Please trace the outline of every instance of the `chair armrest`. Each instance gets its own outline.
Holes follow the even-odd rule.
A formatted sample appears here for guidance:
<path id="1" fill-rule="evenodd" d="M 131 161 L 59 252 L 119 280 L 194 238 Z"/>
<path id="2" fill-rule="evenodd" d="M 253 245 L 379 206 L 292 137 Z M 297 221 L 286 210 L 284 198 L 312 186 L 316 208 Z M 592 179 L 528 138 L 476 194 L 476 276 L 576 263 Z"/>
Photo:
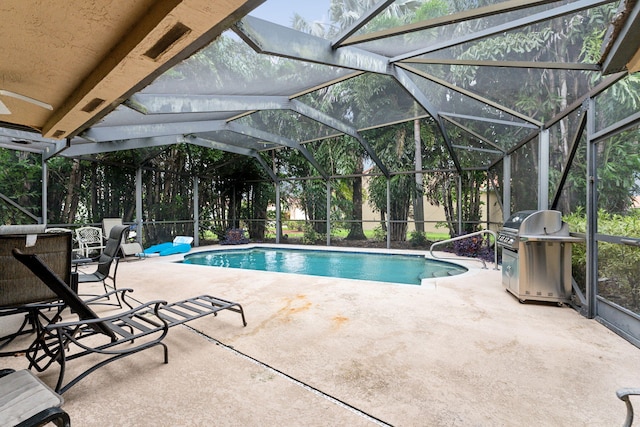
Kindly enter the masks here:
<path id="1" fill-rule="evenodd" d="M 98 267 L 102 265 L 108 265 L 115 262 L 116 266 L 119 262 L 119 257 L 116 256 L 111 259 L 111 260 L 103 262 L 99 262 L 98 260 L 97 265 Z"/>
<path id="2" fill-rule="evenodd" d="M 617 389 L 616 395 L 617 393 L 618 398 L 622 400 L 628 399 L 628 396 L 635 395 L 640 395 L 640 388 L 623 388 L 618 390 Z"/>
<path id="3" fill-rule="evenodd" d="M 5 369 L 0 369 L 0 378 L 8 375 L 16 371 L 13 369 L 7 368 Z"/>
<path id="4" fill-rule="evenodd" d="M 94 319 L 89 319 L 56 323 L 45 326 L 46 330 L 52 330 L 73 327 L 83 325 L 89 325 L 102 322 L 109 322 L 132 316 L 139 312 L 148 311 L 147 309 L 152 306 L 155 314 L 168 328 L 168 325 L 165 320 L 160 317 L 157 313 L 161 305 L 166 305 L 168 301 L 158 300 L 154 300 L 145 303 L 133 309 L 115 314 L 110 316 L 102 317 Z"/>
<path id="5" fill-rule="evenodd" d="M 89 262 L 81 265 L 91 264 L 96 269 L 100 268 L 100 266 L 104 265 L 108 265 L 114 262 L 117 267 L 119 260 L 119 258 L 115 257 L 113 259 L 108 261 L 102 262 L 98 262 L 98 258 L 91 260 L 93 259 L 89 258 Z M 77 270 L 77 265 L 76 265 L 73 273 L 77 273 L 79 275 L 88 275 L 93 274 L 97 271 L 95 270 L 89 272 Z"/>
<path id="6" fill-rule="evenodd" d="M 100 295 L 89 295 L 92 297 L 87 299 L 83 299 L 83 300 L 86 304 L 90 304 L 98 300 L 102 299 L 107 298 L 112 295 L 120 293 L 122 298 L 127 292 L 131 292 L 135 291 L 131 288 L 123 288 L 119 289 L 116 289 Z"/>
<path id="7" fill-rule="evenodd" d="M 53 407 L 46 409 L 15 426 L 18 427 L 24 427 L 39 426 L 47 424 L 51 422 L 55 423 L 56 426 L 66 427 L 70 427 L 70 417 L 61 407 Z"/>
<path id="8" fill-rule="evenodd" d="M 22 309 L 33 309 L 42 310 L 54 308 L 60 308 L 66 306 L 66 304 L 59 300 L 57 301 L 44 302 L 28 303 L 21 306 L 19 307 Z"/>
<path id="9" fill-rule="evenodd" d="M 91 305 L 92 303 L 101 304 L 95 302 L 105 299 L 109 299 L 110 296 L 116 294 L 120 294 L 121 301 L 129 307 L 130 310 L 134 308 L 128 301 L 126 297 L 127 293 L 130 293 L 134 291 L 132 288 L 122 288 L 120 289 L 116 289 L 100 295 L 89 295 L 92 297 L 87 299 L 83 299 L 86 305 Z"/>
<path id="10" fill-rule="evenodd" d="M 640 388 L 623 388 L 616 391 L 616 394 L 618 398 L 625 402 L 626 407 L 627 411 L 626 418 L 625 422 L 623 426 L 625 427 L 629 427 L 632 425 L 634 417 L 634 413 L 632 404 L 629 398 L 630 396 L 635 395 L 637 396 L 640 395 Z"/>

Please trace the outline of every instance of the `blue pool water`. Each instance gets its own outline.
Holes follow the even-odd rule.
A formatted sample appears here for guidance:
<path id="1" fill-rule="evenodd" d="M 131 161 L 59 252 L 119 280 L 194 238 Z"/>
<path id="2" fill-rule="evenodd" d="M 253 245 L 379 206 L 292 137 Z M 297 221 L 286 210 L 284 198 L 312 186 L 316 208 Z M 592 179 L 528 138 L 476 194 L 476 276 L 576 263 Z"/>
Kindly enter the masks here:
<path id="1" fill-rule="evenodd" d="M 458 265 L 442 261 L 426 259 L 422 256 L 317 250 L 269 248 L 250 248 L 219 251 L 211 251 L 189 254 L 184 257 L 183 263 L 211 266 L 322 276 L 418 285 L 423 278 L 441 277 L 465 273 L 467 269 Z"/>

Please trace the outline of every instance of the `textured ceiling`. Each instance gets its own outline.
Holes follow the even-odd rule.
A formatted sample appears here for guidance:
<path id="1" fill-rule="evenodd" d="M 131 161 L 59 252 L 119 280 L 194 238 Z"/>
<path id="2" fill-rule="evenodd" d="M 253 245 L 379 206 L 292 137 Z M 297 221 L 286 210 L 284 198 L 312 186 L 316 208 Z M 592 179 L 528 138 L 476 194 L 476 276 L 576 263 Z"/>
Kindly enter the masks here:
<path id="1" fill-rule="evenodd" d="M 185 58 L 217 37 L 221 32 L 265 0 L 169 0 L 164 1 L 142 0 L 67 0 L 63 1 L 31 0 L 3 0 L 0 4 L 0 101 L 11 114 L 0 114 L 0 122 L 31 128 L 40 131 L 46 137 L 59 139 L 74 135 L 110 111 L 129 95 L 143 87 L 168 67 Z M 51 110 L 16 97 L 12 94 L 29 97 L 50 105 Z"/>

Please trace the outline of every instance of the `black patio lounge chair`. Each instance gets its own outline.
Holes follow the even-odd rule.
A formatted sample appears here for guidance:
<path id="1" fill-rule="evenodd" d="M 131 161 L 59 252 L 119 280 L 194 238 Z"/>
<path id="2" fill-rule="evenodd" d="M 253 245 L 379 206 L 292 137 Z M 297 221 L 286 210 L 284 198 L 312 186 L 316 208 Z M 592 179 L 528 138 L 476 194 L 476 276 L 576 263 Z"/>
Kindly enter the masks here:
<path id="1" fill-rule="evenodd" d="M 111 362 L 132 354 L 157 346 L 164 347 L 164 362 L 168 364 L 168 351 L 166 345 L 161 342 L 168 332 L 168 324 L 157 316 L 157 310 L 165 301 L 151 301 L 121 313 L 101 318 L 35 254 L 26 254 L 14 248 L 13 255 L 47 285 L 71 310 L 78 320 L 63 321 L 58 317 L 48 324 L 44 326 L 27 351 L 26 356 L 29 361 L 29 367 L 42 372 L 55 363 L 60 364 L 60 371 L 55 391 L 61 394 L 90 373 Z M 71 361 L 87 355 L 97 353 L 107 357 L 89 368 L 63 386 L 66 364 Z M 152 321 L 146 321 L 150 313 L 156 313 L 156 318 Z M 136 314 L 145 312 L 145 318 L 137 318 Z M 89 343 L 87 337 L 93 337 Z"/>
<path id="2" fill-rule="evenodd" d="M 168 363 L 168 350 L 165 344 L 161 342 L 166 335 L 169 328 L 211 314 L 216 315 L 221 309 L 240 313 L 244 327 L 246 322 L 243 310 L 239 304 L 204 295 L 169 304 L 164 301 L 151 301 L 134 308 L 129 303 L 126 295 L 134 291 L 126 288 L 109 292 L 120 294 L 120 300 L 131 309 L 114 315 L 101 318 L 75 293 L 35 254 L 25 254 L 14 248 L 13 256 L 25 265 L 66 303 L 79 320 L 57 322 L 52 322 L 44 327 L 26 353 L 31 367 L 41 372 L 47 369 L 55 362 L 60 365 L 60 373 L 55 389 L 59 394 L 63 393 L 83 378 L 108 363 L 149 348 L 159 345 L 164 348 L 164 363 Z M 104 360 L 98 362 L 67 383 L 63 385 L 66 363 L 86 355 L 98 353 L 107 356 Z M 84 339 L 92 336 L 90 342 Z"/>

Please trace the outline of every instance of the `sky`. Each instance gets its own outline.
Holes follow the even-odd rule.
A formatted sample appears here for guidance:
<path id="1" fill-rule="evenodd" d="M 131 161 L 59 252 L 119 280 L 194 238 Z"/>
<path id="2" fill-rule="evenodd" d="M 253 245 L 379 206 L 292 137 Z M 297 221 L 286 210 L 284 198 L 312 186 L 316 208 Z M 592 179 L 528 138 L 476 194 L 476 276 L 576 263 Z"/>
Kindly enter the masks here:
<path id="1" fill-rule="evenodd" d="M 303 17 L 306 21 L 310 23 L 315 21 L 328 22 L 328 12 L 330 0 L 266 0 L 263 4 L 250 13 L 250 15 L 289 27 L 290 27 L 293 15 L 296 12 Z"/>

